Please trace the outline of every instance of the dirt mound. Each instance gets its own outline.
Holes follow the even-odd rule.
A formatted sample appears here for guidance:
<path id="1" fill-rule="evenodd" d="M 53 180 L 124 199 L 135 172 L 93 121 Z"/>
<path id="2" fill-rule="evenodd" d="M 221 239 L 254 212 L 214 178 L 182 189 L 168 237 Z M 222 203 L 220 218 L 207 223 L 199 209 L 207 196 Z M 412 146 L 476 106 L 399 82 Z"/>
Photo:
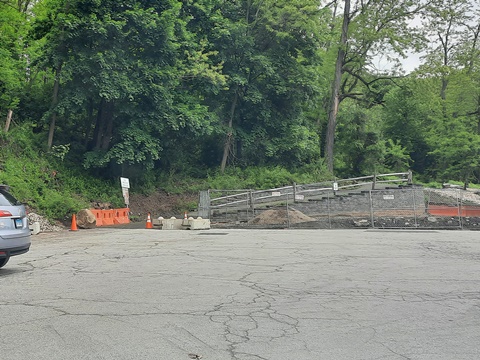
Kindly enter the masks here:
<path id="1" fill-rule="evenodd" d="M 263 212 L 250 221 L 249 220 L 249 224 L 265 225 L 284 224 L 293 224 L 307 222 L 315 221 L 317 220 L 306 215 L 299 211 L 292 209 L 288 211 L 284 209 L 280 210 L 267 210 Z"/>
<path id="2" fill-rule="evenodd" d="M 130 209 L 132 217 L 139 217 L 143 221 L 146 217 L 149 212 L 154 218 L 161 216 L 168 218 L 172 216 L 183 217 L 184 212 L 189 212 L 197 207 L 198 198 L 198 194 L 169 194 L 160 190 L 149 195 L 135 194 L 136 193 L 130 194 Z"/>

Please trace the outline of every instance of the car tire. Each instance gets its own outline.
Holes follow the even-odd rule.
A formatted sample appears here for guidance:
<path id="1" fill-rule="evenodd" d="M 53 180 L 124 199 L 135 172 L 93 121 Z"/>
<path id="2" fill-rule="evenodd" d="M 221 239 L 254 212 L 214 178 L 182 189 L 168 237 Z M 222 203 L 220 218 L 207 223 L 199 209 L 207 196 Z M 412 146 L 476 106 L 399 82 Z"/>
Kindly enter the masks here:
<path id="1" fill-rule="evenodd" d="M 0 268 L 1 268 L 7 264 L 9 260 L 9 257 L 5 258 L 0 259 Z"/>

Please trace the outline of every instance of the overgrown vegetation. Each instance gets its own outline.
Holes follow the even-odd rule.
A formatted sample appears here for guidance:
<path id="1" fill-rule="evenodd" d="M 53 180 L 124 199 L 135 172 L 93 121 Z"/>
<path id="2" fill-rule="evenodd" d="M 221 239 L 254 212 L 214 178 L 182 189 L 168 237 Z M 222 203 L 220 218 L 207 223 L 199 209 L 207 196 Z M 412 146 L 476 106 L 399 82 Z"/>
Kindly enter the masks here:
<path id="1" fill-rule="evenodd" d="M 0 183 L 9 184 L 15 196 L 28 205 L 30 209 L 40 213 L 53 220 L 66 220 L 75 212 L 83 208 L 90 208 L 94 202 L 109 203 L 117 207 L 124 207 L 119 178 L 114 179 L 95 177 L 71 161 L 68 151 L 58 149 L 48 150 L 37 143 L 40 137 L 34 134 L 28 126 L 15 128 L 10 133 L 0 133 L 0 145 L 2 149 L 0 156 Z M 323 180 L 329 173 L 320 165 L 315 168 L 311 165 L 296 172 L 291 172 L 279 166 L 269 168 L 267 167 L 230 168 L 223 175 L 218 171 L 195 178 L 187 173 L 177 174 L 155 173 L 154 169 L 145 169 L 143 175 L 134 177 L 132 184 L 133 191 L 147 194 L 158 189 L 174 194 L 211 189 L 271 188 L 277 186 L 290 185 L 294 182 L 305 183 Z M 188 204 L 187 208 L 192 208 L 193 204 Z"/>
<path id="2" fill-rule="evenodd" d="M 13 193 L 18 199 L 27 204 L 29 208 L 46 216 L 51 219 L 63 220 L 70 218 L 71 214 L 83 208 L 89 208 L 92 202 L 99 201 L 103 202 L 107 201 L 117 206 L 122 206 L 123 198 L 118 184 L 114 185 L 112 180 L 99 179 L 81 171 L 79 167 L 65 161 L 56 154 L 50 151 L 42 151 L 35 147 L 36 137 L 27 127 L 15 129 L 7 134 L 0 134 L 0 145 L 2 149 L 0 156 L 0 183 L 7 184 L 11 187 Z"/>

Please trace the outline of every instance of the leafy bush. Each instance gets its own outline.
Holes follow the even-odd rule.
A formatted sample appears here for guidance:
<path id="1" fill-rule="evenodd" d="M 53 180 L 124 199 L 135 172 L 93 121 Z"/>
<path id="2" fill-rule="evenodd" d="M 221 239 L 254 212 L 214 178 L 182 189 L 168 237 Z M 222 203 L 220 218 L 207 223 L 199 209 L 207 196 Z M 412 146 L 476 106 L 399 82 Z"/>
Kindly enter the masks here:
<path id="1" fill-rule="evenodd" d="M 306 167 L 297 172 L 293 172 L 279 166 L 273 167 L 248 167 L 244 169 L 240 168 L 229 168 L 223 175 L 219 171 L 211 172 L 205 178 L 199 179 L 176 175 L 165 175 L 159 176 L 158 187 L 163 189 L 170 193 L 195 192 L 208 189 L 265 189 L 286 186 L 290 185 L 294 182 L 301 184 L 316 182 L 331 178 L 321 165 L 314 164 Z"/>
<path id="2" fill-rule="evenodd" d="M 0 156 L 0 183 L 4 183 L 10 186 L 13 194 L 33 210 L 51 219 L 64 219 L 69 218 L 71 214 L 81 209 L 90 207 L 89 203 L 93 201 L 109 202 L 116 206 L 124 206 L 119 184 L 115 186 L 111 181 L 104 181 L 92 177 L 71 165 L 64 162 L 62 157 L 55 156 L 51 153 L 35 149 L 37 141 L 36 135 L 31 132 L 29 127 L 25 126 L 7 134 L 2 134 L 0 138 L 2 149 Z"/>

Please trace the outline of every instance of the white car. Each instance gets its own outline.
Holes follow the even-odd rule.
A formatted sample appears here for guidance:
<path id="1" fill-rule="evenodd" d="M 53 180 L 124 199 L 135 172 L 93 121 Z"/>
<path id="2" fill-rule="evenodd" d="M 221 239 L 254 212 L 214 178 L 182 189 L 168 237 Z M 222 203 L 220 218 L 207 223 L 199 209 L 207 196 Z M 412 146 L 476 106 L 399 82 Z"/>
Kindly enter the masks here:
<path id="1" fill-rule="evenodd" d="M 6 265 L 11 256 L 19 255 L 28 252 L 30 247 L 31 242 L 30 238 L 31 234 L 29 227 L 25 206 L 12 196 L 9 191 L 9 187 L 5 185 L 0 185 L 0 268 Z"/>

